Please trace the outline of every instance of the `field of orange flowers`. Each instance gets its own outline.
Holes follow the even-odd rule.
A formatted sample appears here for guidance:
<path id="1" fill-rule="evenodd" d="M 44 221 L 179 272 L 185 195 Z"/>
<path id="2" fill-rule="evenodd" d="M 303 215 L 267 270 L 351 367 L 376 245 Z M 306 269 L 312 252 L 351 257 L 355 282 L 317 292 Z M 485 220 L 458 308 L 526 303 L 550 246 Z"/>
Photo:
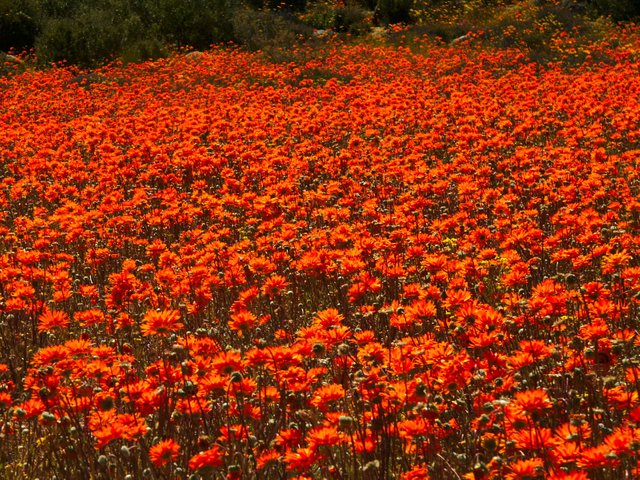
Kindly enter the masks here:
<path id="1" fill-rule="evenodd" d="M 0 81 L 0 478 L 13 479 L 455 479 L 621 480 L 640 477 L 640 43 L 623 36 L 615 46 L 600 44 L 606 63 L 588 59 L 578 66 L 532 64 L 517 50 L 488 51 L 467 46 L 426 46 L 419 54 L 403 48 L 331 44 L 320 56 L 301 51 L 287 63 L 269 63 L 259 55 L 227 49 L 80 74 L 69 67 L 18 74 Z"/>

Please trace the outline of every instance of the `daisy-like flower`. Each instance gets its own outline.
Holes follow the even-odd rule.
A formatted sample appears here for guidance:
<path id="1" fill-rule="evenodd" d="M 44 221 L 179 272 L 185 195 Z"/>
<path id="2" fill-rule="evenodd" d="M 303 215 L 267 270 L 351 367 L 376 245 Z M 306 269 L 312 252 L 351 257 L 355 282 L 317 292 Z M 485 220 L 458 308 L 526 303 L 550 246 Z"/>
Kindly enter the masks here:
<path id="1" fill-rule="evenodd" d="M 149 457 L 152 463 L 157 467 L 161 467 L 176 460 L 179 454 L 180 446 L 172 438 L 167 440 L 164 440 L 151 447 L 149 451 Z"/>
<path id="2" fill-rule="evenodd" d="M 511 471 L 506 477 L 509 480 L 514 480 L 532 478 L 538 475 L 544 468 L 542 459 L 537 458 L 533 458 L 531 459 L 521 460 L 516 462 L 509 467 Z"/>
<path id="3" fill-rule="evenodd" d="M 159 311 L 149 311 L 145 316 L 141 328 L 143 335 L 148 336 L 154 335 L 165 336 L 169 333 L 182 329 L 184 326 L 180 321 L 180 313 L 176 310 L 163 310 Z"/>
<path id="4" fill-rule="evenodd" d="M 70 321 L 69 316 L 65 312 L 58 310 L 49 310 L 47 309 L 39 316 L 38 321 L 38 332 L 49 332 L 55 328 L 63 329 L 67 327 Z"/>
<path id="5" fill-rule="evenodd" d="M 223 461 L 223 453 L 218 446 L 214 446 L 214 447 L 208 450 L 199 453 L 195 455 L 190 459 L 189 464 L 189 468 L 196 471 L 201 469 L 208 468 L 218 467 L 222 465 Z"/>
<path id="6" fill-rule="evenodd" d="M 551 407 L 553 405 L 547 393 L 542 390 L 539 389 L 535 390 L 529 390 L 516 393 L 515 398 L 515 403 L 519 409 L 528 414 L 541 411 Z"/>

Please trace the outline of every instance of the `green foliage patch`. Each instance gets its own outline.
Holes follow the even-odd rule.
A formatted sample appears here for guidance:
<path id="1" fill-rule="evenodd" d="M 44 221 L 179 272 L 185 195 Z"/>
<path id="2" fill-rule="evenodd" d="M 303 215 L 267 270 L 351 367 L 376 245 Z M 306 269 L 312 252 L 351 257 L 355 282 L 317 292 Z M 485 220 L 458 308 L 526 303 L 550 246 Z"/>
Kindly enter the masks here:
<path id="1" fill-rule="evenodd" d="M 313 38 L 315 29 L 359 37 L 393 24 L 412 25 L 421 32 L 449 43 L 470 31 L 480 31 L 497 46 L 520 45 L 543 56 L 547 53 L 558 31 L 589 35 L 588 19 L 601 16 L 612 21 L 634 20 L 640 16 L 640 3 L 635 0 L 284 0 L 0 0 L 0 52 L 21 51 L 33 49 L 41 66 L 62 60 L 84 67 L 94 67 L 114 58 L 129 62 L 162 56 L 177 47 L 204 49 L 215 43 L 234 42 L 251 50 L 273 51 L 289 48 L 301 38 Z"/>

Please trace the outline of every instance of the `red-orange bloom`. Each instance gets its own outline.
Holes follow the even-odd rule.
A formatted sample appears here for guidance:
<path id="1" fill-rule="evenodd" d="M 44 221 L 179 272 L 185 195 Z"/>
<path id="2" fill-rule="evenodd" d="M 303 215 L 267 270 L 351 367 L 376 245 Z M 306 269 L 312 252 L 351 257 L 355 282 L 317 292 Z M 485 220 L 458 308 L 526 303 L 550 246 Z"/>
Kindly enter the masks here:
<path id="1" fill-rule="evenodd" d="M 278 452 L 274 451 L 268 451 L 256 458 L 257 470 L 262 470 L 270 465 L 275 464 L 280 460 L 281 456 Z"/>
<path id="2" fill-rule="evenodd" d="M 524 412 L 530 414 L 530 413 L 539 412 L 552 406 L 552 404 L 547 393 L 543 390 L 529 390 L 516 393 L 514 401 L 515 405 Z"/>
<path id="3" fill-rule="evenodd" d="M 62 329 L 66 328 L 69 324 L 70 320 L 68 315 L 64 312 L 59 310 L 51 310 L 47 309 L 39 316 L 38 321 L 38 332 L 49 332 L 56 328 Z"/>
<path id="4" fill-rule="evenodd" d="M 184 326 L 180 321 L 180 313 L 176 310 L 163 310 L 159 311 L 149 311 L 145 316 L 141 328 L 143 335 L 148 336 L 154 335 L 165 336 L 169 333 L 182 329 Z"/>
<path id="5" fill-rule="evenodd" d="M 345 392 L 344 388 L 340 385 L 336 384 L 331 384 L 329 385 L 323 386 L 317 389 L 314 394 L 310 401 L 311 405 L 322 410 L 327 408 L 328 403 L 342 398 L 345 396 Z"/>
<path id="6" fill-rule="evenodd" d="M 0 409 L 7 408 L 12 405 L 12 399 L 10 394 L 6 392 L 0 392 Z"/>
<path id="7" fill-rule="evenodd" d="M 338 432 L 336 427 L 320 427 L 309 432 L 307 436 L 310 447 L 316 449 L 322 446 L 333 446 L 341 443 L 343 438 L 340 432 Z"/>
<path id="8" fill-rule="evenodd" d="M 223 463 L 223 453 L 218 446 L 214 446 L 214 447 L 208 450 L 199 453 L 195 455 L 190 459 L 189 464 L 189 468 L 193 470 L 198 470 L 206 468 L 213 468 L 221 466 Z"/>
<path id="9" fill-rule="evenodd" d="M 175 461 L 178 457 L 180 449 L 180 445 L 176 443 L 173 439 L 169 439 L 160 442 L 150 448 L 149 453 L 149 457 L 152 463 L 157 467 L 161 467 L 171 462 Z"/>
<path id="10" fill-rule="evenodd" d="M 280 294 L 289 284 L 286 279 L 286 278 L 280 275 L 273 275 L 265 280 L 265 282 L 262 288 L 262 293 L 272 298 L 273 298 Z"/>
<path id="11" fill-rule="evenodd" d="M 284 460 L 287 465 L 287 471 L 296 470 L 302 472 L 306 471 L 315 463 L 320 461 L 323 457 L 316 452 L 315 449 L 309 448 L 300 448 L 293 452 L 289 452 L 285 454 Z"/>
<path id="12" fill-rule="evenodd" d="M 257 317 L 254 314 L 247 310 L 241 310 L 231 315 L 228 324 L 233 330 L 237 331 L 241 334 L 242 331 L 248 331 L 254 328 L 258 325 L 259 321 Z"/>
<path id="13" fill-rule="evenodd" d="M 511 472 L 505 476 L 507 480 L 522 480 L 535 477 L 539 474 L 538 473 L 543 471 L 543 461 L 537 457 L 533 459 L 530 459 L 518 461 L 509 466 Z"/>

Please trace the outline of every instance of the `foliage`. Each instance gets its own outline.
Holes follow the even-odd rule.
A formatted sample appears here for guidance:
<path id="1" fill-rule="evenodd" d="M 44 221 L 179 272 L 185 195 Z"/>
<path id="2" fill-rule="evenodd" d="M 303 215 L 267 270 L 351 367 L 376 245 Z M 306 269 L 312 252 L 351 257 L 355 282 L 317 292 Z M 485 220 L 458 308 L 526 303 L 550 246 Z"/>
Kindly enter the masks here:
<path id="1" fill-rule="evenodd" d="M 13 49 L 20 51 L 32 47 L 38 32 L 38 25 L 35 17 L 36 11 L 35 6 L 32 0 L 0 0 L 0 51 L 7 51 Z"/>
<path id="2" fill-rule="evenodd" d="M 163 45 L 183 46 L 187 45 L 197 48 L 205 48 L 214 43 L 232 40 L 231 8 L 228 0 L 202 0 L 186 2 L 139 0 L 131 2 L 122 0 L 100 0 L 86 3 L 82 0 L 72 2 L 49 0 L 42 3 L 40 13 L 42 32 L 34 43 L 40 60 L 45 63 L 64 59 L 82 66 L 89 66 L 102 63 L 105 58 L 118 55 L 137 60 L 162 55 Z"/>
<path id="3" fill-rule="evenodd" d="M 301 22 L 295 17 L 282 12 L 267 10 L 257 11 L 246 7 L 237 9 L 234 15 L 232 21 L 234 39 L 240 44 L 252 51 L 261 50 L 268 53 L 274 50 L 291 48 L 297 44 L 300 38 L 310 35 L 313 31 L 309 26 Z"/>
<path id="4" fill-rule="evenodd" d="M 72 17 L 62 16 L 49 18 L 43 26 L 42 33 L 38 36 L 35 46 L 41 60 L 45 62 L 54 62 L 67 60 L 82 66 L 91 66 L 121 52 L 126 45 L 130 45 L 139 39 L 139 32 L 143 31 L 143 23 L 139 18 L 133 16 L 122 19 L 114 10 L 106 8 L 83 8 L 78 9 Z"/>
<path id="5" fill-rule="evenodd" d="M 374 11 L 375 18 L 378 22 L 386 24 L 405 23 L 410 23 L 412 19 L 411 12 L 414 2 L 414 0 L 377 0 Z"/>
<path id="6" fill-rule="evenodd" d="M 591 0 L 588 5 L 598 14 L 610 16 L 615 20 L 623 20 L 636 19 L 640 18 L 640 3 L 635 0 Z"/>
<path id="7" fill-rule="evenodd" d="M 381 28 L 393 34 L 397 24 L 414 25 L 414 34 L 426 33 L 450 42 L 469 32 L 483 32 L 494 45 L 520 45 L 542 60 L 550 56 L 551 43 L 563 34 L 598 40 L 592 34 L 593 16 L 607 17 L 615 21 L 632 19 L 639 14 L 637 3 L 630 0 L 592 0 L 588 2 L 548 0 L 291 0 L 282 2 L 278 0 L 192 0 L 188 1 L 166 0 L 0 0 L 0 50 L 35 48 L 42 64 L 63 60 L 83 66 L 96 66 L 108 59 L 118 57 L 130 61 L 159 57 L 178 47 L 190 47 L 202 50 L 213 44 L 232 41 L 251 50 L 264 49 L 270 52 L 296 43 L 299 38 L 313 38 L 312 29 L 327 30 L 338 34 L 365 36 L 371 32 L 379 36 Z"/>
<path id="8" fill-rule="evenodd" d="M 150 26 L 159 32 L 166 41 L 178 45 L 187 45 L 197 48 L 208 48 L 211 44 L 228 41 L 233 38 L 233 29 L 232 25 L 233 7 L 234 2 L 230 0 L 192 0 L 188 2 L 178 2 L 174 0 L 144 0 L 145 15 L 151 18 Z"/>
<path id="9" fill-rule="evenodd" d="M 22 0 L 16 3 L 3 0 L 0 4 L 0 47 L 6 49 L 13 47 L 18 49 L 35 47 L 40 61 L 44 63 L 64 60 L 84 66 L 100 65 L 107 58 L 121 55 L 137 60 L 160 55 L 167 45 L 206 48 L 213 43 L 233 40 L 232 22 L 233 4 L 227 0 L 197 0 L 186 2 L 178 2 L 171 0 L 137 0 L 133 1 L 117 0 Z"/>
<path id="10" fill-rule="evenodd" d="M 373 13 L 354 2 L 336 2 L 324 0 L 320 0 L 312 3 L 301 17 L 304 21 L 313 27 L 322 30 L 332 30 L 336 32 L 354 34 L 363 34 L 370 30 L 373 17 Z"/>

